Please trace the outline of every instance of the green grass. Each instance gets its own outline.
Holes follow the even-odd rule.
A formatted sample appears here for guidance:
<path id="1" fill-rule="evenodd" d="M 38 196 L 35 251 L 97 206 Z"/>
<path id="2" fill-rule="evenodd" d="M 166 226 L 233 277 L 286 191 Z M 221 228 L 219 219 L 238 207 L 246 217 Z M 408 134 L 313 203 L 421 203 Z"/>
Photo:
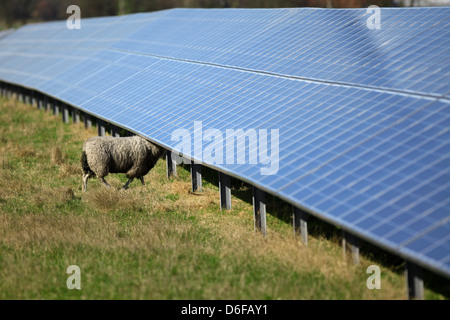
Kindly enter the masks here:
<path id="1" fill-rule="evenodd" d="M 83 140 L 96 135 L 95 129 L 85 130 L 83 126 L 63 124 L 60 118 L 14 101 L 0 98 L 0 299 L 404 299 L 406 295 L 401 263 L 391 263 L 380 258 L 381 254 L 363 253 L 359 267 L 343 261 L 336 229 L 327 234 L 324 224 L 313 220 L 309 244 L 306 248 L 292 233 L 292 227 L 288 224 L 290 207 L 274 198 L 268 196 L 268 236 L 264 238 L 254 230 L 249 186 L 237 181 L 233 183 L 233 210 L 220 212 L 216 173 L 205 168 L 204 191 L 200 194 L 190 194 L 189 171 L 179 167 L 177 178 L 166 179 L 164 161 L 160 160 L 155 168 L 146 177 L 146 186 L 135 180 L 127 191 L 108 189 L 95 179 L 89 181 L 87 194 L 81 191 L 81 168 L 79 161 Z M 380 265 L 382 290 L 368 290 L 366 268 L 373 264 Z M 71 265 L 78 265 L 81 270 L 81 290 L 68 290 L 66 268 Z M 428 299 L 447 299 L 439 285 L 425 290 Z M 126 176 L 118 174 L 106 177 L 110 184 L 117 188 L 127 181 Z"/>

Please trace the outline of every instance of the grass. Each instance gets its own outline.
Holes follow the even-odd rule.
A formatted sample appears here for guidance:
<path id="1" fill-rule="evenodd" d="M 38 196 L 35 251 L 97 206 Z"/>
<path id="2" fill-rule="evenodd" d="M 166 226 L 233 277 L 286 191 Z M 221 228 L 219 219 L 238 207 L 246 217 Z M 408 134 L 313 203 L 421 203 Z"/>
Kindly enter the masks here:
<path id="1" fill-rule="evenodd" d="M 406 298 L 405 285 L 401 264 L 391 264 L 379 259 L 380 255 L 363 254 L 359 267 L 343 261 L 337 233 L 324 233 L 323 224 L 313 220 L 309 244 L 306 248 L 292 233 L 292 227 L 286 223 L 290 208 L 268 197 L 268 236 L 264 238 L 254 231 L 251 202 L 248 201 L 251 190 L 247 185 L 234 181 L 233 190 L 233 210 L 220 212 L 217 182 L 217 174 L 206 169 L 202 194 L 191 194 L 189 172 L 180 167 L 176 178 L 166 179 L 164 161 L 160 160 L 155 168 L 145 177 L 146 186 L 135 180 L 127 191 L 115 190 L 128 180 L 124 175 L 111 175 L 106 178 L 114 188 L 108 189 L 95 179 L 89 181 L 87 194 L 81 191 L 81 167 L 79 161 L 82 142 L 89 137 L 97 135 L 95 129 L 85 130 L 83 126 L 63 124 L 60 118 L 15 101 L 0 98 L 0 299 L 402 299 Z M 382 270 L 380 290 L 370 290 L 366 288 L 367 266 L 378 264 Z M 81 270 L 81 290 L 68 290 L 66 268 L 71 265 L 78 265 Z M 449 295 L 426 287 L 426 299 L 446 299 Z"/>

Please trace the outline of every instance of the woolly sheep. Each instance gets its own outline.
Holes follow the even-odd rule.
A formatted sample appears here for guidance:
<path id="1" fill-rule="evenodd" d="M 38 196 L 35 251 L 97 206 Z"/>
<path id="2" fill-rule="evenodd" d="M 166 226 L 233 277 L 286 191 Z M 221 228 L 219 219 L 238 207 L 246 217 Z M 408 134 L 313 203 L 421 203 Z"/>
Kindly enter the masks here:
<path id="1" fill-rule="evenodd" d="M 125 173 L 129 180 L 122 188 L 126 190 L 134 178 L 139 178 L 143 186 L 144 182 L 143 176 L 147 174 L 154 166 L 160 157 L 164 155 L 164 150 L 156 145 L 138 136 L 126 137 L 103 137 L 94 137 L 85 141 L 83 145 L 81 161 L 83 172 L 83 191 L 87 191 L 87 183 L 89 178 L 96 176 L 108 187 L 110 186 L 104 177 L 111 173 Z"/>

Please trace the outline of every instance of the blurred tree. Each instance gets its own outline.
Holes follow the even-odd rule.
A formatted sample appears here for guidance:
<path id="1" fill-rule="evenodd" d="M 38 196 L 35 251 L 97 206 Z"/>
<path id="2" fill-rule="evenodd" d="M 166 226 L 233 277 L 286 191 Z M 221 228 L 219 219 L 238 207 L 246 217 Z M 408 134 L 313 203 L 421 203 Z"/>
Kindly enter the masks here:
<path id="1" fill-rule="evenodd" d="M 33 9 L 31 16 L 34 20 L 53 20 L 57 19 L 58 9 L 58 3 L 57 5 L 58 0 L 38 0 Z"/>
<path id="2" fill-rule="evenodd" d="M 0 18 L 5 22 L 7 26 L 11 26 L 16 23 L 25 24 L 30 19 L 31 15 L 32 0 L 3 0 L 2 7 L 0 11 Z"/>

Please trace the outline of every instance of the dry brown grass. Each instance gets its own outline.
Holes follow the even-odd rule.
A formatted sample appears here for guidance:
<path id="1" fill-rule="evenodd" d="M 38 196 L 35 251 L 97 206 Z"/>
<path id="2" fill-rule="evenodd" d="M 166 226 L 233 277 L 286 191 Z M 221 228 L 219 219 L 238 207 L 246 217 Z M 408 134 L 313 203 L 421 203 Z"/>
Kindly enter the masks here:
<path id="1" fill-rule="evenodd" d="M 2 213 L 0 215 L 0 231 L 4 236 L 3 243 L 17 249 L 26 249 L 30 244 L 39 243 L 44 246 L 51 246 L 57 243 L 88 243 L 88 241 L 94 244 L 108 243 L 111 237 L 110 228 L 111 221 L 107 221 L 107 216 L 94 217 L 90 216 L 85 217 L 73 215 L 56 215 L 48 216 L 28 214 L 21 216 L 13 216 Z"/>
<path id="2" fill-rule="evenodd" d="M 138 199 L 131 193 L 129 193 L 125 190 L 118 190 L 114 188 L 109 188 L 102 186 L 101 187 L 90 190 L 83 195 L 83 199 L 91 206 L 97 210 L 104 212 L 115 211 L 119 211 L 140 210 L 142 207 L 142 202 Z"/>
<path id="3" fill-rule="evenodd" d="M 59 176 L 61 178 L 65 178 L 73 176 L 81 176 L 82 172 L 82 170 L 80 164 L 72 164 L 64 162 L 60 167 Z"/>
<path id="4" fill-rule="evenodd" d="M 28 157 L 34 157 L 39 155 L 39 154 L 35 149 L 33 146 L 27 145 L 22 145 L 18 144 L 13 141 L 9 141 L 8 139 L 4 138 L 4 140 L 2 144 L 0 144 L 0 151 L 2 154 L 7 153 L 11 153 L 11 155 L 17 157 L 21 158 Z"/>
<path id="5" fill-rule="evenodd" d="M 17 150 L 16 150 L 15 154 L 19 157 L 33 157 L 37 155 L 37 153 L 34 149 L 33 147 L 25 146 L 27 147 L 23 147 Z"/>
<path id="6" fill-rule="evenodd" d="M 134 224 L 123 226 L 120 221 L 109 215 L 72 215 L 38 216 L 34 215 L 14 216 L 0 213 L 0 232 L 3 236 L 3 244 L 15 250 L 26 250 L 38 242 L 42 248 L 51 248 L 60 244 L 93 247 L 106 252 L 118 252 L 124 250 L 138 254 L 142 252 L 167 252 L 166 257 L 159 257 L 168 270 L 177 266 L 179 258 L 189 252 L 193 261 L 201 259 L 204 254 L 217 255 L 220 262 L 220 272 L 225 274 L 233 271 L 236 261 L 256 260 L 263 265 L 276 265 L 290 272 L 317 272 L 328 279 L 335 279 L 340 282 L 352 283 L 355 273 L 360 273 L 362 268 L 348 265 L 324 248 L 319 248 L 313 241 L 308 248 L 295 241 L 273 234 L 269 237 L 265 238 L 229 221 L 228 224 L 221 224 L 217 226 L 208 242 L 197 243 L 194 236 L 198 230 L 194 225 L 178 223 L 160 218 L 147 220 L 141 220 Z M 359 299 L 372 299 L 376 297 L 386 299 L 397 299 L 403 296 L 403 291 L 387 282 L 383 282 L 383 293 L 359 289 L 362 294 Z M 235 290 L 226 281 L 219 286 L 205 289 L 211 297 L 228 296 L 229 292 Z M 302 293 L 304 298 L 314 298 L 319 290 L 324 290 L 312 282 L 309 292 Z M 283 292 L 285 283 L 279 287 L 263 287 L 265 282 L 261 282 L 260 292 Z M 251 270 L 241 272 L 239 285 L 243 290 L 248 285 L 245 279 L 251 276 Z M 192 265 L 180 266 L 187 272 L 195 274 Z M 180 291 L 188 289 L 189 284 L 176 283 Z M 213 227 L 213 222 L 206 219 L 200 222 L 209 228 Z M 150 279 L 142 278 L 140 286 L 150 285 Z M 348 287 L 348 293 L 345 298 L 356 298 Z M 221 243 L 219 252 L 215 247 L 216 243 Z M 134 298 L 142 297 L 136 290 Z M 89 261 L 100 258 L 89 257 Z M 199 273 L 199 286 L 202 281 Z M 167 279 L 169 285 L 173 280 Z M 153 283 L 159 280 L 152 278 Z M 197 248 L 192 251 L 192 245 Z"/>
<path id="7" fill-rule="evenodd" d="M 56 146 L 52 148 L 51 153 L 51 163 L 58 165 L 60 165 L 64 163 L 65 161 L 65 156 L 64 158 L 61 150 L 59 146 Z"/>
<path id="8" fill-rule="evenodd" d="M 35 205 L 39 206 L 43 206 L 47 204 L 61 204 L 66 202 L 75 198 L 74 191 L 69 187 L 65 187 L 51 188 L 46 187 L 38 189 L 31 197 L 31 198 Z"/>
<path id="9" fill-rule="evenodd" d="M 3 196 L 9 198 L 14 197 L 23 192 L 30 190 L 30 184 L 20 178 L 21 175 L 11 169 L 6 170 L 2 170 L 0 173 L 0 191 Z"/>
<path id="10" fill-rule="evenodd" d="M 111 215 L 97 214 L 76 215 L 72 214 L 60 215 L 35 215 L 31 214 L 19 215 L 11 215 L 4 213 L 0 213 L 0 229 L 3 244 L 18 249 L 26 249 L 29 245 L 38 243 L 41 245 L 50 247 L 58 243 L 62 243 L 74 245 L 87 245 L 106 250 L 126 249 L 138 252 L 142 250 L 162 249 L 183 250 L 194 244 L 187 236 L 184 241 L 180 241 L 180 235 L 188 235 L 195 232 L 195 227 L 189 224 L 176 223 L 159 218 L 151 219 L 144 219 L 128 225 Z"/>

